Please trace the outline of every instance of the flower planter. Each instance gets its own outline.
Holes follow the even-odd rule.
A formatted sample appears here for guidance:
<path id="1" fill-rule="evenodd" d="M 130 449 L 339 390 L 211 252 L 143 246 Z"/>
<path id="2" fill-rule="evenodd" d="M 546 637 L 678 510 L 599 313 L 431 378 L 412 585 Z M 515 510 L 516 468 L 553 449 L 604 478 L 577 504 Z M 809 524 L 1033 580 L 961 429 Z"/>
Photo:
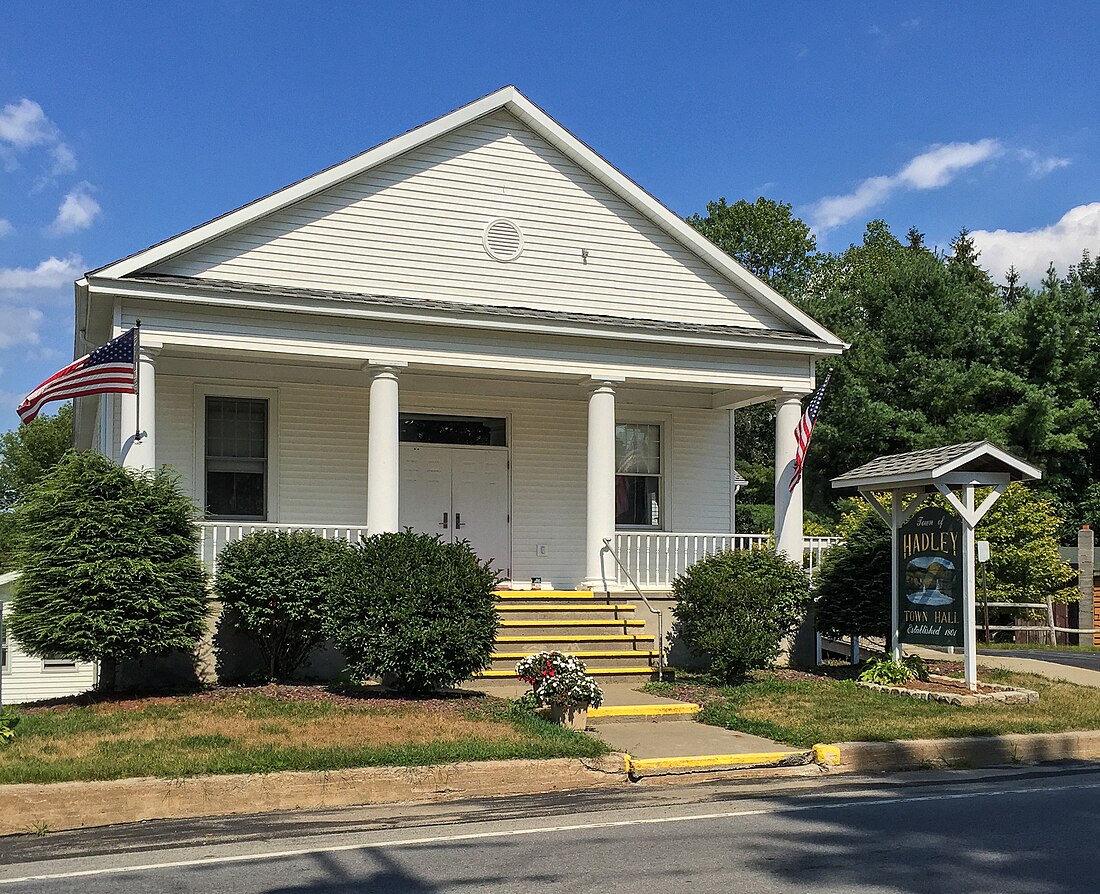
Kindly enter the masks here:
<path id="1" fill-rule="evenodd" d="M 550 721 L 576 730 L 582 731 L 586 730 L 588 705 L 566 706 L 554 703 L 550 708 Z"/>

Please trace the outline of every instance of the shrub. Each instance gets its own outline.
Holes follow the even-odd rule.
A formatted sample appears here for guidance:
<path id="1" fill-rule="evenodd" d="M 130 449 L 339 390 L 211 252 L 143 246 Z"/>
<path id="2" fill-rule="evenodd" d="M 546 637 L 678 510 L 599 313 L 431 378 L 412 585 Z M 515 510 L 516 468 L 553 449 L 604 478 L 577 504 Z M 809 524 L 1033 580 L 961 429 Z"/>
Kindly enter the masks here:
<path id="1" fill-rule="evenodd" d="M 191 651 L 204 631 L 207 606 L 206 575 L 197 555 L 199 536 L 192 504 L 180 491 L 174 477 L 166 471 L 139 474 L 128 471 L 102 455 L 86 452 L 67 454 L 54 469 L 29 488 L 15 513 L 19 536 L 17 558 L 23 574 L 15 584 L 10 627 L 12 635 L 28 653 L 39 656 L 56 655 L 82 661 L 100 660 L 102 686 L 113 688 L 117 660 L 138 658 L 175 649 Z"/>
<path id="2" fill-rule="evenodd" d="M 868 661 L 858 677 L 860 681 L 890 686 L 903 685 L 911 679 L 927 682 L 930 678 L 928 666 L 919 655 L 904 656 L 901 661 L 895 661 L 890 657 L 873 658 Z"/>
<path id="3" fill-rule="evenodd" d="M 783 557 L 760 549 L 717 554 L 694 564 L 674 581 L 676 631 L 691 649 L 709 656 L 712 672 L 727 683 L 741 681 L 749 670 L 767 666 L 777 658 L 783 638 L 794 630 L 809 604 L 808 580 L 802 568 Z"/>
<path id="4" fill-rule="evenodd" d="M 827 549 L 815 580 L 815 626 L 819 632 L 839 637 L 862 636 L 888 637 L 890 629 L 891 571 L 891 538 L 889 528 L 868 506 L 846 517 L 842 530 L 843 540 Z"/>
<path id="5" fill-rule="evenodd" d="M 325 640 L 323 621 L 335 571 L 342 557 L 351 548 L 345 541 L 326 539 L 310 531 L 275 532 L 257 531 L 225 547 L 219 557 L 214 591 L 226 608 L 225 620 L 256 643 L 265 663 L 264 671 L 271 680 L 285 679 L 301 666 L 311 651 Z"/>
<path id="6" fill-rule="evenodd" d="M 374 535 L 352 548 L 337 570 L 325 629 L 348 660 L 350 670 L 362 677 L 378 678 L 404 692 L 423 692 L 452 686 L 489 666 L 498 620 L 493 591 L 500 579 L 488 562 L 481 562 L 467 543 L 445 544 L 437 537 L 407 531 Z"/>
<path id="7" fill-rule="evenodd" d="M 603 701 L 603 693 L 595 679 L 587 674 L 584 662 L 574 656 L 558 651 L 544 651 L 526 657 L 517 663 L 517 677 L 531 685 L 531 694 L 539 705 L 545 706 L 557 704 L 566 707 L 599 707 Z"/>

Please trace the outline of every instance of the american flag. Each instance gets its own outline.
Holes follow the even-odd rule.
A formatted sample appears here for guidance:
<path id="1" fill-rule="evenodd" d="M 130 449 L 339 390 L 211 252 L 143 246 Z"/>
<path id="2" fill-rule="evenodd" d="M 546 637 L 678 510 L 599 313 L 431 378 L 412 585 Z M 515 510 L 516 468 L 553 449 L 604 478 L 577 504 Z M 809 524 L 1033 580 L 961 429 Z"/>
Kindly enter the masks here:
<path id="1" fill-rule="evenodd" d="M 812 397 L 808 405 L 795 428 L 796 448 L 796 469 L 789 486 L 791 493 L 802 478 L 803 466 L 823 397 L 831 375 L 831 369 L 827 374 L 824 381 Z"/>
<path id="2" fill-rule="evenodd" d="M 137 329 L 132 329 L 75 361 L 53 375 L 38 386 L 26 397 L 17 410 L 22 422 L 29 423 L 37 416 L 46 403 L 100 393 L 136 393 L 136 361 Z"/>

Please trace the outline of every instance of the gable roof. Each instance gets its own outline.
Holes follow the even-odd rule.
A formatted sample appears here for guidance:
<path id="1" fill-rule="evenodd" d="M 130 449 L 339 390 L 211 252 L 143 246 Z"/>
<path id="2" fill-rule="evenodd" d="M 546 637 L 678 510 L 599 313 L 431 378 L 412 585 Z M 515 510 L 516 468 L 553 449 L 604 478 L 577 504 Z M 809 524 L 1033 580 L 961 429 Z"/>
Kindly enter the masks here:
<path id="1" fill-rule="evenodd" d="M 954 472 L 974 473 L 980 477 L 982 473 L 1007 473 L 1012 480 L 1038 480 L 1043 476 L 1039 469 L 984 440 L 952 445 L 912 452 L 878 457 L 831 480 L 833 488 L 865 488 L 931 484 L 937 479 Z"/>
<path id="2" fill-rule="evenodd" d="M 87 275 L 113 279 L 132 276 L 152 266 L 247 225 L 303 199 L 371 169 L 473 121 L 502 109 L 506 110 L 733 283 L 792 327 L 828 344 L 843 348 L 844 342 L 711 243 L 687 223 L 562 126 L 512 86 L 507 86 L 456 110 L 331 167 L 141 251 L 92 271 Z"/>

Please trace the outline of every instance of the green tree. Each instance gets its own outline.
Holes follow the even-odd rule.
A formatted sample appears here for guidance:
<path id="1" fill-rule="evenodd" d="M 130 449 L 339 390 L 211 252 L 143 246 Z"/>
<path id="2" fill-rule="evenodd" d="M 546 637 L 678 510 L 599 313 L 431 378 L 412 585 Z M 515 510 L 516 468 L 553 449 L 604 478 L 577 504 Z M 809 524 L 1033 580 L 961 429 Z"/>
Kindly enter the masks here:
<path id="1" fill-rule="evenodd" d="M 687 218 L 687 222 L 751 272 L 788 298 L 799 299 L 820 263 L 815 238 L 808 226 L 792 213 L 792 205 L 760 197 L 753 204 L 741 199 L 730 205 L 724 197 L 708 203 L 706 216 L 694 215 Z"/>
<path id="2" fill-rule="evenodd" d="M 54 416 L 40 416 L 30 423 L 0 435 L 0 573 L 14 569 L 15 529 L 12 511 L 20 497 L 47 472 L 52 469 L 72 445 L 72 406 L 65 403 Z"/>
<path id="3" fill-rule="evenodd" d="M 197 556 L 199 537 L 194 508 L 167 470 L 149 474 L 134 474 L 95 452 L 70 453 L 25 493 L 16 510 L 18 554 L 22 574 L 15 586 L 10 625 L 12 635 L 29 654 L 101 661 L 101 684 L 113 689 L 117 662 L 177 649 L 191 651 L 204 630 L 207 602 L 205 572 Z"/>

